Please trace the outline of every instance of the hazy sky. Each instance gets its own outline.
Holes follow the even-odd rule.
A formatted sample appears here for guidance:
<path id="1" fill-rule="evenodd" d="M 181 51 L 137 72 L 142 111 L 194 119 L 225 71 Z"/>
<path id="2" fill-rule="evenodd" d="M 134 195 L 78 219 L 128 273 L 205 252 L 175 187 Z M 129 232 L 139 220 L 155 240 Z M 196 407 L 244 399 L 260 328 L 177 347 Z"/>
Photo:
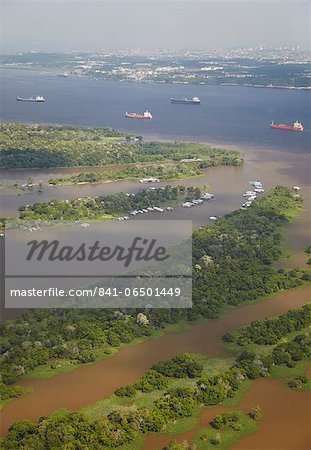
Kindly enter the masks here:
<path id="1" fill-rule="evenodd" d="M 304 0 L 229 0 L 225 1 L 217 0 L 95 0 L 0 0 L 1 10 L 1 53 L 36 49 L 42 51 L 103 50 L 112 50 L 138 48 L 196 49 L 263 45 L 300 45 L 306 47 L 310 47 L 310 0 Z"/>

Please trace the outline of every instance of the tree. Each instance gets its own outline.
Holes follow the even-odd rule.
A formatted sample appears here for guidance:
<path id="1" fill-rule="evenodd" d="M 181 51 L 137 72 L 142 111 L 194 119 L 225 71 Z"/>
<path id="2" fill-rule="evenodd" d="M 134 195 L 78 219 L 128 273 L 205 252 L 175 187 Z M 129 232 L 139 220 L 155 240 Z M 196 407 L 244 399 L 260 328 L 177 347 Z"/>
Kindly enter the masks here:
<path id="1" fill-rule="evenodd" d="M 252 408 L 249 413 L 249 416 L 253 419 L 257 421 L 262 418 L 262 412 L 260 406 L 255 406 L 257 407 Z"/>
<path id="2" fill-rule="evenodd" d="M 127 385 L 126 386 L 120 387 L 115 390 L 115 394 L 120 397 L 131 397 L 135 396 L 136 392 L 135 386 Z"/>

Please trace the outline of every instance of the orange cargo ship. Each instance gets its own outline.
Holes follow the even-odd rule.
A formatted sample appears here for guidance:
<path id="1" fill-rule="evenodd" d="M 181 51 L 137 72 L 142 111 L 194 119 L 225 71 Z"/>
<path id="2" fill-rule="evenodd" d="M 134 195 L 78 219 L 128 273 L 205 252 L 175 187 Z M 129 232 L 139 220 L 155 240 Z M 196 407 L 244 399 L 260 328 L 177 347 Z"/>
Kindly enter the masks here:
<path id="1" fill-rule="evenodd" d="M 297 120 L 293 125 L 278 124 L 274 124 L 273 120 L 270 126 L 272 127 L 270 128 L 286 130 L 299 131 L 303 131 L 304 129 L 303 125 Z"/>

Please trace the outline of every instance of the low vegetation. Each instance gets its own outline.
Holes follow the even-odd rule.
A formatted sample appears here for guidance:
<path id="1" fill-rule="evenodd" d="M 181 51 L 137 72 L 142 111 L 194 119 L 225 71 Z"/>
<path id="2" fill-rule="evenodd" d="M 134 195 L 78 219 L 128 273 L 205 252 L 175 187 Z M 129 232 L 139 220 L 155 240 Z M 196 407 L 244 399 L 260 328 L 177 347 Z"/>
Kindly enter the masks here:
<path id="1" fill-rule="evenodd" d="M 309 255 L 311 254 L 311 245 L 309 246 L 305 249 L 305 253 Z M 310 265 L 311 265 L 311 256 L 310 256 L 307 261 L 307 264 Z"/>
<path id="2" fill-rule="evenodd" d="M 303 390 L 301 391 L 307 390 L 311 390 L 311 379 L 304 375 L 300 375 L 289 380 L 288 382 L 288 386 L 293 389 L 296 390 Z"/>
<path id="3" fill-rule="evenodd" d="M 196 177 L 203 175 L 202 168 L 209 166 L 202 163 L 166 163 L 168 164 L 155 165 L 133 166 L 133 165 L 125 167 L 122 169 L 117 169 L 98 172 L 82 173 L 66 178 L 49 179 L 49 184 L 54 185 L 62 184 L 60 185 L 80 184 L 89 183 L 87 184 L 98 183 L 104 181 L 116 181 L 128 179 L 156 178 L 161 180 L 161 181 L 174 180 Z"/>
<path id="4" fill-rule="evenodd" d="M 2 382 L 0 382 L 0 411 L 4 405 L 12 399 L 21 397 L 23 395 L 29 391 L 25 388 L 20 387 L 22 386 L 8 386 Z"/>

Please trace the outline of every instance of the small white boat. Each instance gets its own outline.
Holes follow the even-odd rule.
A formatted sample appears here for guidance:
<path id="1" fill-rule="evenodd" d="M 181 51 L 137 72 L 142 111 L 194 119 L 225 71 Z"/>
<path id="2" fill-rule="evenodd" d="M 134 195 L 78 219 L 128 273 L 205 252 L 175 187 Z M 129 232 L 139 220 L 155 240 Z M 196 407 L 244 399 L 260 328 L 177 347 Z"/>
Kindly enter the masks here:
<path id="1" fill-rule="evenodd" d="M 145 179 L 140 179 L 139 182 L 142 183 L 158 183 L 161 181 L 157 178 L 143 178 Z"/>
<path id="2" fill-rule="evenodd" d="M 202 194 L 201 197 L 202 200 L 209 200 L 214 198 L 214 194 L 206 192 L 207 193 Z"/>

